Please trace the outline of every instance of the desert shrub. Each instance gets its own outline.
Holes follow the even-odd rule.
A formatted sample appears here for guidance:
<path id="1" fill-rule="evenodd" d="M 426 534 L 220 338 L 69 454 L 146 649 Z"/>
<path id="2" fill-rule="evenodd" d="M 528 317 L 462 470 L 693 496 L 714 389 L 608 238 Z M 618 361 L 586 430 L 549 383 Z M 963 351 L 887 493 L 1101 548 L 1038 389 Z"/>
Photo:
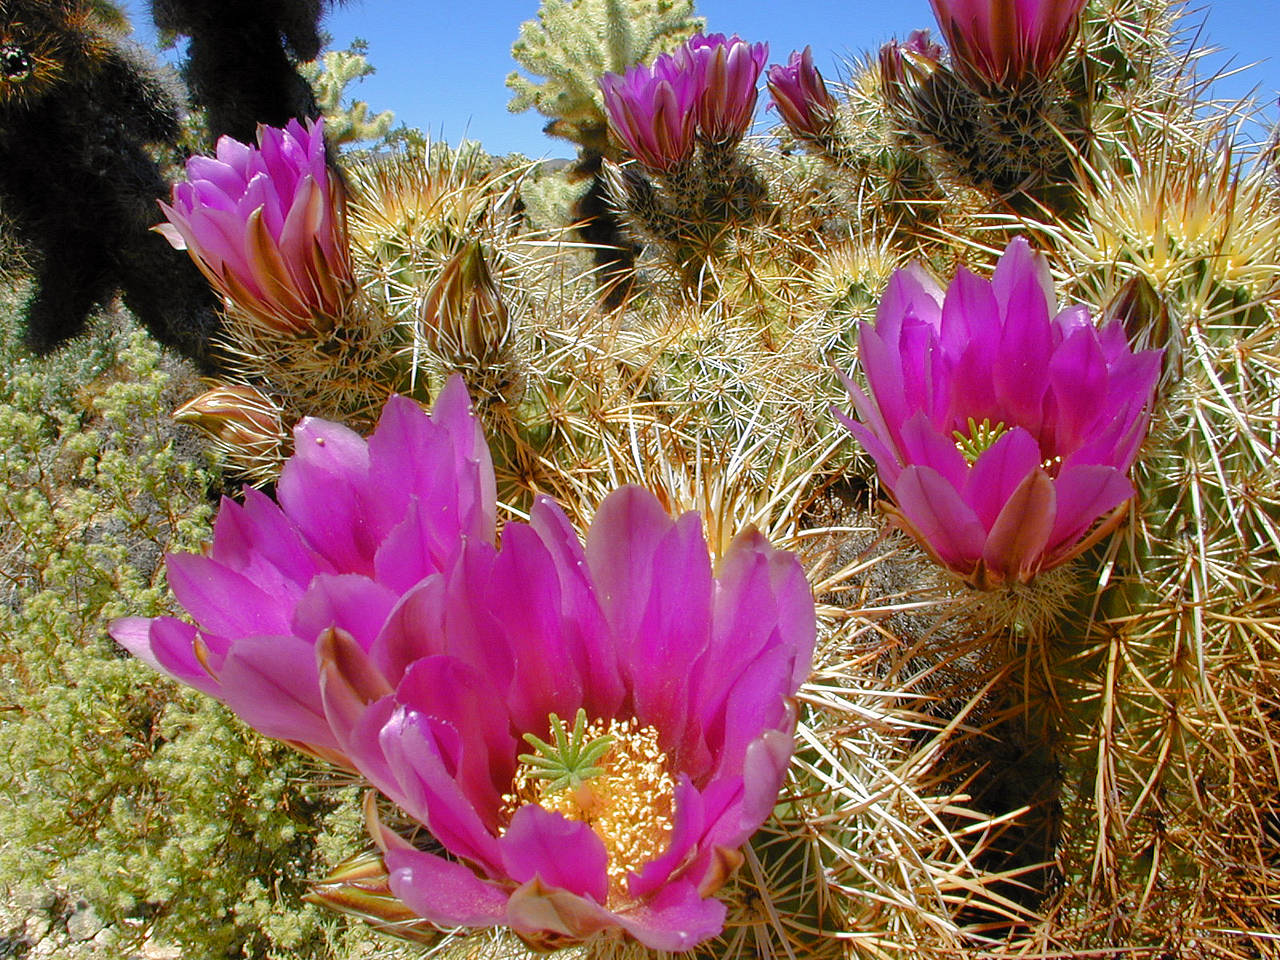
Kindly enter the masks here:
<path id="1" fill-rule="evenodd" d="M 124 319 L 46 360 L 22 356 L 10 323 L 15 300 L 1 299 L 0 356 L 7 374 L 0 383 L 0 784 L 0 881 L 10 888 L 51 886 L 89 903 L 114 932 L 121 950 L 147 937 L 181 946 L 197 957 L 345 957 L 370 936 L 301 901 L 308 880 L 351 851 L 360 832 L 352 788 L 317 783 L 305 757 L 253 733 L 209 698 L 179 688 L 121 651 L 107 636 L 106 625 L 115 616 L 164 614 L 168 601 L 160 561 L 167 551 L 192 549 L 208 537 L 215 477 L 202 453 L 168 418 L 185 372 Z"/>

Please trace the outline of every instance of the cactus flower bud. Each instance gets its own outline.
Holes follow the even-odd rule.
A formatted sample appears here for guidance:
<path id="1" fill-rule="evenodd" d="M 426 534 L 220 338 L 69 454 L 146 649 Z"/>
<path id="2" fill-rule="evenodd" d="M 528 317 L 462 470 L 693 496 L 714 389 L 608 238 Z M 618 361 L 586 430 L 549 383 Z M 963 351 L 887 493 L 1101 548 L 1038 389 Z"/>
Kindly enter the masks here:
<path id="1" fill-rule="evenodd" d="M 479 242 L 471 241 L 448 261 L 423 305 L 420 315 L 421 328 L 426 339 L 436 351 L 448 357 L 481 360 L 499 355 L 510 334 L 508 313 Z"/>
<path id="2" fill-rule="evenodd" d="M 279 407 L 267 396 L 250 385 L 222 385 L 206 392 L 179 407 L 172 415 L 175 420 L 195 427 L 225 449 L 250 455 L 268 455 L 278 450 L 287 437 Z"/>
<path id="3" fill-rule="evenodd" d="M 803 52 L 792 52 L 787 66 L 776 64 L 770 67 L 767 76 L 767 83 L 772 96 L 772 104 L 793 134 L 802 139 L 814 142 L 822 141 L 829 136 L 835 123 L 837 103 L 827 89 L 820 73 L 813 64 L 811 47 L 807 45 Z"/>

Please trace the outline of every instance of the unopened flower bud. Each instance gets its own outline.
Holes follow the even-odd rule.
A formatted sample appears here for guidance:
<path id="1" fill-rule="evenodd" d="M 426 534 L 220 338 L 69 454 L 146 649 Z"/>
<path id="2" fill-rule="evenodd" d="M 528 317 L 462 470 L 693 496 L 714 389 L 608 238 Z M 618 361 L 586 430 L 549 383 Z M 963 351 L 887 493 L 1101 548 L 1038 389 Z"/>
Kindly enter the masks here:
<path id="1" fill-rule="evenodd" d="M 811 47 L 807 46 L 803 52 L 793 52 L 787 65 L 773 65 L 768 71 L 767 84 L 772 95 L 772 104 L 793 134 L 804 140 L 821 142 L 830 136 L 836 118 L 837 104 L 813 63 Z"/>
<path id="2" fill-rule="evenodd" d="M 175 420 L 195 427 L 222 446 L 231 449 L 257 452 L 277 448 L 286 439 L 280 408 L 267 396 L 252 386 L 242 385 L 223 385 L 206 392 L 179 407 L 172 415 Z"/>
<path id="3" fill-rule="evenodd" d="M 474 360 L 498 359 L 504 351 L 511 330 L 508 311 L 493 277 L 480 242 L 472 241 L 458 251 L 446 265 L 423 305 L 420 316 L 421 329 L 426 340 L 441 354 L 452 359 L 463 358 Z"/>

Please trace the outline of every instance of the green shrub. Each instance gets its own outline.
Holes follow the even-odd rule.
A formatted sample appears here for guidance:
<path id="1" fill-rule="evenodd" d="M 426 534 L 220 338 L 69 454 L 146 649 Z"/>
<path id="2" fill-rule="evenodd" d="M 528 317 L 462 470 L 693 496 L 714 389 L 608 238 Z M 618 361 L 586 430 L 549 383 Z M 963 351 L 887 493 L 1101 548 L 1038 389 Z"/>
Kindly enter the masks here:
<path id="1" fill-rule="evenodd" d="M 346 957 L 369 945 L 370 934 L 301 901 L 307 882 L 362 844 L 355 788 L 321 784 L 309 760 L 250 731 L 209 698 L 179 688 L 122 652 L 107 636 L 106 625 L 115 616 L 170 613 L 161 562 L 166 551 L 194 549 L 208 537 L 215 477 L 199 450 L 168 419 L 175 401 L 191 393 L 188 373 L 162 356 L 145 335 L 120 322 L 43 361 L 22 355 L 11 322 L 0 329 L 0 357 L 8 374 L 0 385 L 0 788 L 0 882 L 11 888 L 53 885 L 89 902 L 127 948 L 147 936 L 183 947 L 192 957 Z M 12 318 L 14 297 L 0 298 L 0 316 Z"/>

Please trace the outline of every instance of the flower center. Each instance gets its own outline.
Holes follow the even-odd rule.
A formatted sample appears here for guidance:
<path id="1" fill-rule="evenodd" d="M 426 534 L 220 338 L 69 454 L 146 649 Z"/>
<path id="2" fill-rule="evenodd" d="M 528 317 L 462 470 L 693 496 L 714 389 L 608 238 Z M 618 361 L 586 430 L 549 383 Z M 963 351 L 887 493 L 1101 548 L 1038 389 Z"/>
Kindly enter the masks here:
<path id="1" fill-rule="evenodd" d="M 626 877 L 665 852 L 673 825 L 674 781 L 667 769 L 667 757 L 658 744 L 658 732 L 651 726 L 640 726 L 636 719 L 587 721 L 586 711 L 579 709 L 571 731 L 555 714 L 549 715 L 550 742 L 527 733 L 523 737 L 537 752 L 520 756 L 511 794 L 503 796 L 504 808 L 510 813 L 529 802 L 568 818 L 587 823 L 603 842 L 607 852 L 611 905 L 627 898 Z"/>
<path id="2" fill-rule="evenodd" d="M 993 426 L 987 417 L 979 425 L 971 416 L 968 420 L 968 435 L 959 430 L 952 431 L 956 446 L 971 465 L 1008 430 L 1002 421 Z"/>

